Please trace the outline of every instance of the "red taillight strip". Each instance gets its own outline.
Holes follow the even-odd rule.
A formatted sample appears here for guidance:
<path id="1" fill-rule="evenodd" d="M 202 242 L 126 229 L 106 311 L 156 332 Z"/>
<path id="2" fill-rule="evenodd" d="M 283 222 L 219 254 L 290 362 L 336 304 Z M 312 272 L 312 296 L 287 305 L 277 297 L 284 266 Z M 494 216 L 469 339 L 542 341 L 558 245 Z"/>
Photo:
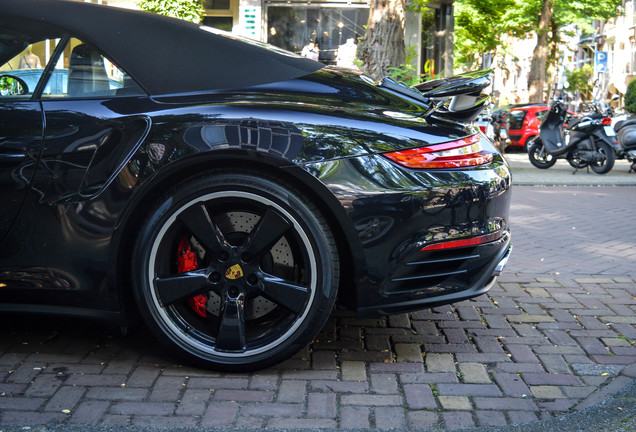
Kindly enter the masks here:
<path id="1" fill-rule="evenodd" d="M 384 156 L 405 167 L 415 169 L 435 169 L 469 167 L 486 164 L 492 161 L 493 157 L 493 153 L 482 149 L 479 135 L 477 134 L 458 140 L 429 146 L 383 154 Z"/>
<path id="2" fill-rule="evenodd" d="M 403 151 L 406 152 L 413 151 L 428 152 L 436 152 L 455 149 L 468 146 L 475 143 L 479 142 L 482 138 L 477 134 L 475 134 L 458 140 L 437 144 L 428 147 L 424 147 L 408 150 Z M 400 151 L 395 153 L 401 153 Z"/>
<path id="3" fill-rule="evenodd" d="M 483 244 L 495 241 L 500 239 L 503 235 L 503 231 L 498 231 L 486 235 L 464 239 L 448 241 L 429 245 L 421 249 L 421 251 L 444 250 L 446 249 L 457 248 L 472 246 Z"/>
<path id="4" fill-rule="evenodd" d="M 611 125 L 612 119 L 607 117 L 604 117 L 602 120 L 602 124 L 606 126 L 607 126 Z"/>

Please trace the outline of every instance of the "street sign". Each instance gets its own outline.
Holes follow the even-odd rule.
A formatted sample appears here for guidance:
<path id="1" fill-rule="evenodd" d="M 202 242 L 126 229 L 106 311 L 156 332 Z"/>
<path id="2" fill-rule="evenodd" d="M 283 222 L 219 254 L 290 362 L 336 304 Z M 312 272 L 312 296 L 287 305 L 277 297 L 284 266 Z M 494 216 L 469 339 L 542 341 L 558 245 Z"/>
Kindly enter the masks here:
<path id="1" fill-rule="evenodd" d="M 608 53 L 603 51 L 596 51 L 594 57 L 594 69 L 596 73 L 608 73 Z"/>

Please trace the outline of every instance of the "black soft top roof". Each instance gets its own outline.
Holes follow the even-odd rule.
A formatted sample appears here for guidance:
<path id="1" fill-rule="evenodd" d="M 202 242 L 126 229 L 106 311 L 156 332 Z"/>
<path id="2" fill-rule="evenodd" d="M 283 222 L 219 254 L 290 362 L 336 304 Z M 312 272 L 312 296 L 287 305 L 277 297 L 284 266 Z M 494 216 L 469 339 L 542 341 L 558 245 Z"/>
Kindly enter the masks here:
<path id="1" fill-rule="evenodd" d="M 0 0 L 0 15 L 6 17 L 23 17 L 51 23 L 65 28 L 74 36 L 97 45 L 108 57 L 140 83 L 151 95 L 166 94 L 237 88 L 287 80 L 302 76 L 323 68 L 322 64 L 258 42 L 247 43 L 229 34 L 223 35 L 204 30 L 201 26 L 180 20 L 148 13 L 67 0 Z"/>

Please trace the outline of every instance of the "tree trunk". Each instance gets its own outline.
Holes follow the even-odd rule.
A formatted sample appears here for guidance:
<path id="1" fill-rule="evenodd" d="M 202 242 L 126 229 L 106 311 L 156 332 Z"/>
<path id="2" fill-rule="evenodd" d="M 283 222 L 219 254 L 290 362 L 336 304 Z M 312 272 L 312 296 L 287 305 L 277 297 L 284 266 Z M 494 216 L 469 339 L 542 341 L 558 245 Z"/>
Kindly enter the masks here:
<path id="1" fill-rule="evenodd" d="M 529 102 L 545 102 L 544 91 L 544 87 L 546 79 L 546 66 L 549 48 L 549 36 L 550 24 L 553 12 L 552 0 L 543 0 L 543 4 L 540 17 L 538 29 L 538 37 L 537 44 L 534 50 L 531 64 L 528 82 L 529 86 Z"/>
<path id="2" fill-rule="evenodd" d="M 387 75 L 389 67 L 398 67 L 405 62 L 405 31 L 404 27 L 405 17 L 405 0 L 370 0 L 370 7 L 366 38 L 361 54 L 364 71 L 375 79 L 379 79 Z"/>

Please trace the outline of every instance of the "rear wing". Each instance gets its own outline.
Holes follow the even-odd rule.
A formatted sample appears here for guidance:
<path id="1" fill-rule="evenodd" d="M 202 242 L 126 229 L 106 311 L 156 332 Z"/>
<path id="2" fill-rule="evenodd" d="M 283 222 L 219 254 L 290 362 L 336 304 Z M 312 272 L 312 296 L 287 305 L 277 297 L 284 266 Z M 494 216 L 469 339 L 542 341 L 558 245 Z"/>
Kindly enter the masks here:
<path id="1" fill-rule="evenodd" d="M 481 92 L 490 85 L 494 71 L 490 69 L 470 72 L 443 79 L 437 79 L 421 83 L 414 86 L 425 98 L 429 99 L 435 103 L 435 109 L 427 115 L 441 119 L 468 123 L 473 121 L 486 106 L 490 99 L 489 95 Z"/>

